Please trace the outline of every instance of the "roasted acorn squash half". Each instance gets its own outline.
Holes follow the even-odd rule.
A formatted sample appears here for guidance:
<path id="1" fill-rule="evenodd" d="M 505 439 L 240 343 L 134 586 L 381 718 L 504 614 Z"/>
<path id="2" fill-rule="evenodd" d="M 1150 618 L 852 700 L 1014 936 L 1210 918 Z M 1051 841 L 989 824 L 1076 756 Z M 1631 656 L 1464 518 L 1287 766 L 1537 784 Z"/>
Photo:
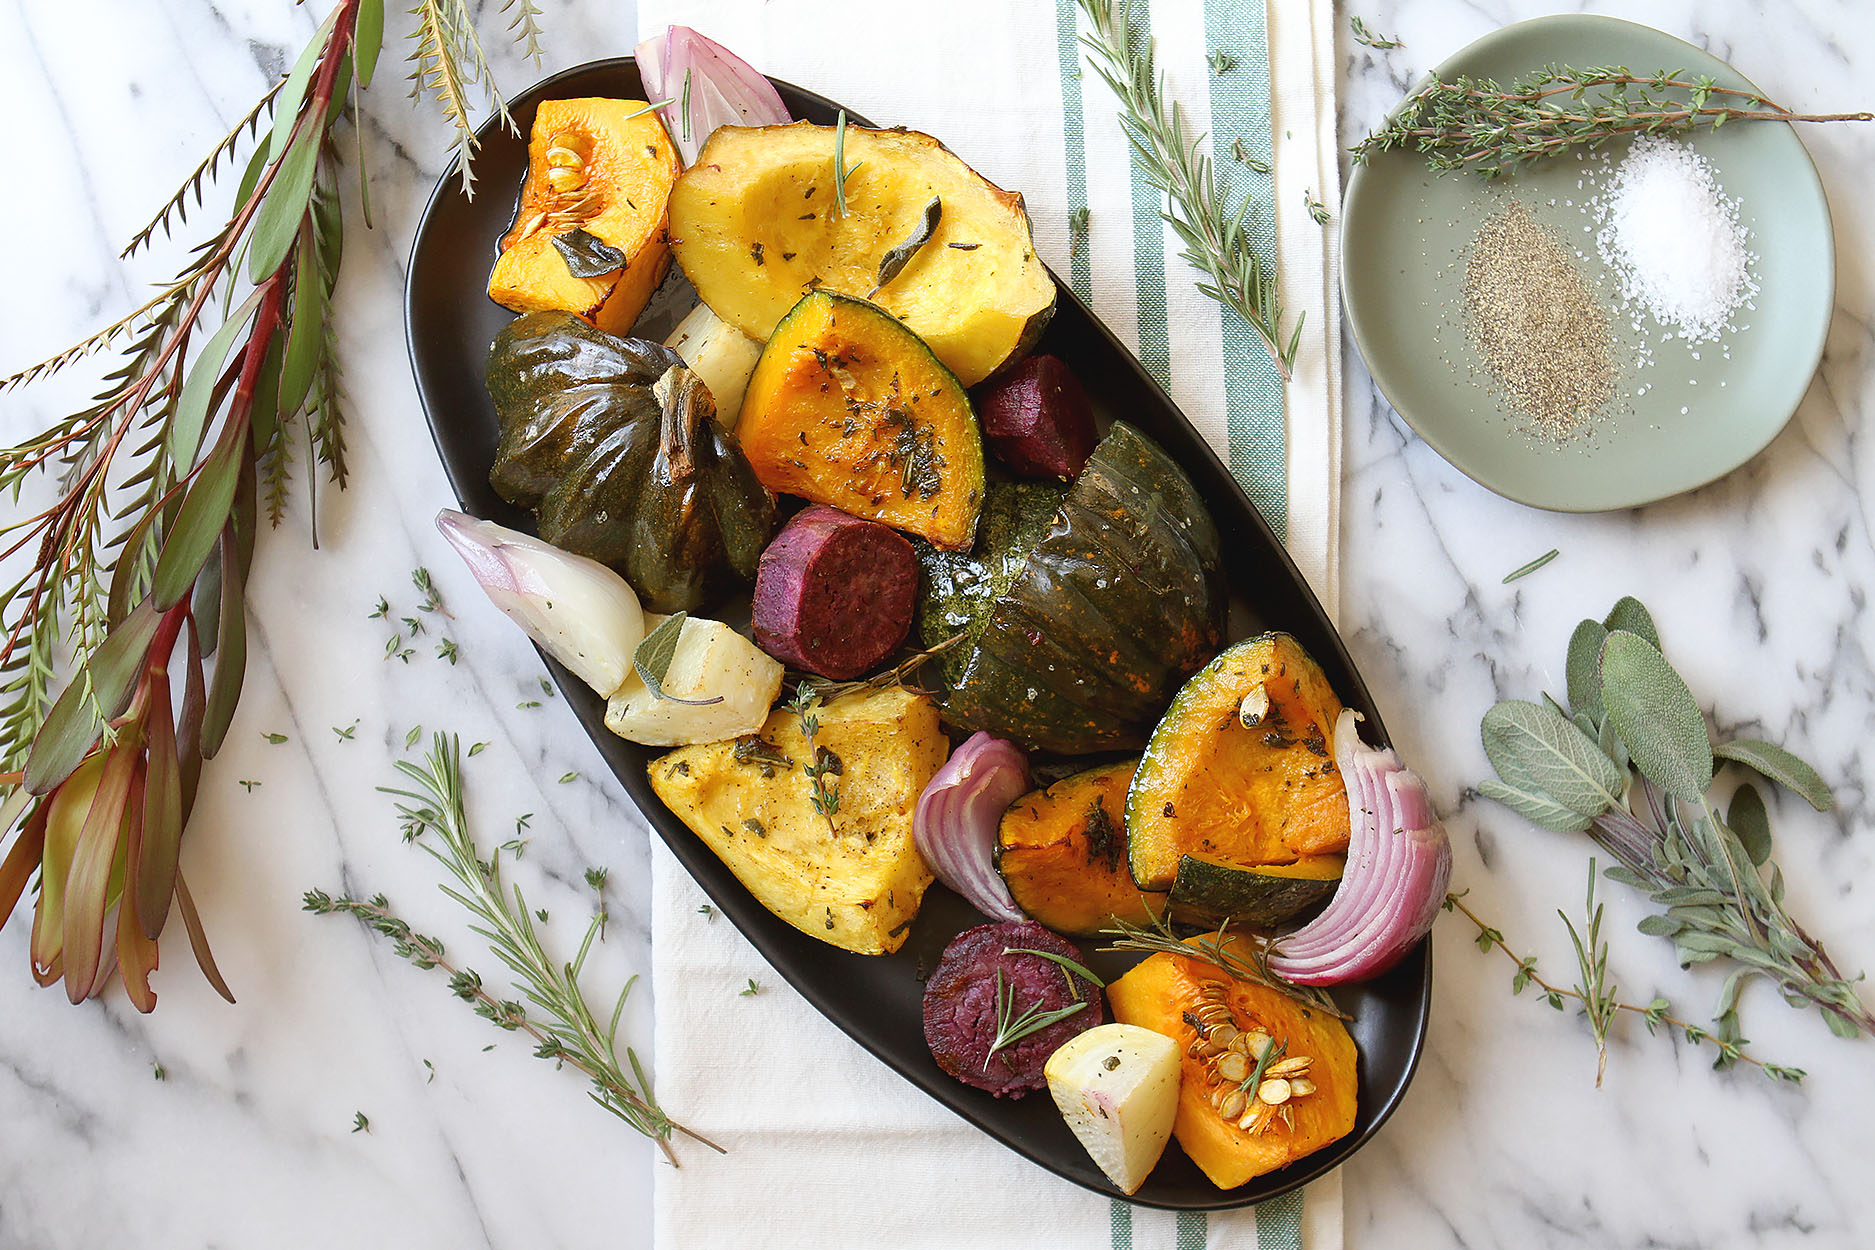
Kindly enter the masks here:
<path id="1" fill-rule="evenodd" d="M 705 304 L 754 339 L 765 340 L 803 295 L 818 288 L 874 300 L 906 323 L 966 386 L 975 384 L 1032 347 L 1055 309 L 1055 284 L 1038 258 L 1021 196 L 995 188 L 928 134 L 846 126 L 843 140 L 844 212 L 836 206 L 836 128 L 799 122 L 787 126 L 719 128 L 677 182 L 670 199 L 672 245 L 679 263 Z M 882 282 L 882 265 L 889 252 L 922 235 L 931 200 L 942 203 L 935 226 L 902 268 Z"/>

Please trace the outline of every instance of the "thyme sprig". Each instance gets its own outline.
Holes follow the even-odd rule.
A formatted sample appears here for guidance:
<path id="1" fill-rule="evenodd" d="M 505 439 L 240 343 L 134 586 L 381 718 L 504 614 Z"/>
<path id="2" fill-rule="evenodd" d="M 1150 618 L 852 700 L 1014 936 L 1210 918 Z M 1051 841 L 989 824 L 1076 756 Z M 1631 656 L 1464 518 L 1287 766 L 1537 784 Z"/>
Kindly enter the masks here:
<path id="1" fill-rule="evenodd" d="M 853 693 L 883 689 L 897 685 L 906 685 L 908 679 L 929 660 L 950 650 L 968 637 L 967 631 L 961 631 L 931 647 L 916 652 L 891 668 L 867 678 L 839 681 L 804 673 L 789 675 L 797 684 L 797 696 L 800 684 L 806 684 L 824 704 Z"/>
<path id="2" fill-rule="evenodd" d="M 1615 138 L 1640 134 L 1679 134 L 1745 120 L 1796 122 L 1871 121 L 1875 113 L 1798 114 L 1745 90 L 1720 87 L 1711 76 L 1664 70 L 1646 77 L 1619 66 L 1577 68 L 1553 63 L 1502 88 L 1495 80 L 1461 75 L 1450 81 L 1434 80 L 1411 95 L 1386 124 L 1353 147 L 1354 160 L 1361 163 L 1380 151 L 1405 150 L 1422 154 L 1436 171 L 1471 170 L 1491 179 L 1571 149 L 1596 150 Z"/>
<path id="3" fill-rule="evenodd" d="M 74 1002 L 94 991 L 114 960 L 135 1006 L 147 1012 L 156 1000 L 147 980 L 173 900 L 206 976 L 227 995 L 176 864 L 204 762 L 218 753 L 242 691 L 247 644 L 244 594 L 261 514 L 282 521 L 294 458 L 304 457 L 317 547 L 317 471 L 342 489 L 347 477 L 342 383 L 330 306 L 343 250 L 340 133 L 356 126 L 356 91 L 370 82 L 382 47 L 383 0 L 336 0 L 293 66 L 218 142 L 124 249 L 126 260 L 187 224 L 210 182 L 239 167 L 242 174 L 228 214 L 149 301 L 62 352 L 0 380 L 0 393 L 35 384 L 109 348 L 116 351 L 93 401 L 0 452 L 0 489 L 18 498 L 30 483 L 50 485 L 52 502 L 0 528 L 0 558 L 25 557 L 17 579 L 0 583 L 0 794 L 0 845 L 0 924 L 39 872 L 38 918 L 63 894 L 63 923 L 36 923 L 31 955 L 39 981 L 63 980 Z M 487 70 L 464 0 L 425 0 L 414 60 L 455 81 L 486 81 Z M 69 867 L 45 854 L 47 820 L 67 805 L 87 833 Z M 518 38 L 533 39 L 532 0 L 508 0 Z M 114 935 L 105 931 L 120 878 L 124 884 Z M 354 159 L 367 226 L 362 159 Z"/>
<path id="4" fill-rule="evenodd" d="M 1246 195 L 1233 206 L 1228 189 L 1219 189 L 1212 160 L 1203 149 L 1203 137 L 1189 134 L 1182 108 L 1170 98 L 1155 64 L 1154 41 L 1148 36 L 1136 42 L 1131 25 L 1131 0 L 1076 0 L 1093 30 L 1081 40 L 1091 54 L 1089 61 L 1121 103 L 1120 120 L 1139 170 L 1167 199 L 1162 215 L 1184 244 L 1183 258 L 1204 275 L 1197 289 L 1237 313 L 1260 338 L 1284 381 L 1290 379 L 1299 345 L 1303 317 L 1286 331 L 1276 271 L 1259 257 L 1248 230 L 1256 202 Z"/>
<path id="5" fill-rule="evenodd" d="M 655 1142 L 674 1165 L 671 1137 L 679 1132 L 720 1152 L 723 1148 L 671 1119 L 656 1102 L 649 1079 L 633 1049 L 627 1046 L 621 1064 L 616 1035 L 635 977 L 628 980 L 617 998 L 608 1025 L 601 1026 L 587 1003 L 578 979 L 605 918 L 603 910 L 592 917 L 574 960 L 563 962 L 548 956 L 520 887 L 503 881 L 499 852 L 482 860 L 469 828 L 458 737 L 438 732 L 423 763 L 395 762 L 413 788 L 379 787 L 396 798 L 401 833 L 439 862 L 456 882 L 438 887 L 471 914 L 471 928 L 510 971 L 519 999 L 502 999 L 486 988 L 479 973 L 448 961 L 441 940 L 418 932 L 394 913 L 382 893 L 363 901 L 311 889 L 304 897 L 304 909 L 315 914 L 350 914 L 391 942 L 394 953 L 421 968 L 446 971 L 451 991 L 500 1029 L 523 1032 L 536 1042 L 535 1056 L 572 1066 L 590 1079 L 592 1100 Z"/>
<path id="6" fill-rule="evenodd" d="M 1670 1000 L 1657 996 L 1644 1007 L 1619 1000 L 1612 989 L 1608 991 L 1610 1011 L 1641 1016 L 1651 1036 L 1661 1027 L 1679 1031 L 1690 1045 L 1712 1045 L 1717 1053 L 1714 1066 L 1722 1069 L 1737 1061 L 1757 1068 L 1770 1078 L 1799 1084 L 1807 1074 L 1804 1069 L 1765 1062 L 1746 1052 L 1743 1041 L 1725 1038 L 1673 1015 Z M 1566 998 L 1583 1003 L 1583 1015 L 1588 1016 L 1587 1001 L 1581 985 L 1571 990 L 1544 978 L 1538 971 L 1536 957 L 1519 955 L 1508 943 L 1503 931 L 1489 924 L 1463 901 L 1466 892 L 1448 893 L 1443 904 L 1444 910 L 1461 912 L 1476 928 L 1476 943 L 1481 951 L 1497 950 L 1517 966 L 1510 985 L 1515 996 L 1534 984 L 1545 1002 L 1555 1010 L 1564 1011 Z M 1598 1059 L 1598 1085 L 1603 1064 Z M 1598 1052 L 1603 1047 L 1598 1037 Z"/>
<path id="7" fill-rule="evenodd" d="M 1016 1009 L 1016 987 L 1008 982 L 999 966 L 994 976 L 997 1015 L 995 1033 L 984 1060 L 984 1070 L 988 1068 L 990 1059 L 1004 1049 L 1085 1009 L 1088 1005 L 1085 999 L 1060 1008 L 1043 1010 L 1042 1004 L 1045 1000 L 1039 999 L 1018 1013 Z"/>
<path id="8" fill-rule="evenodd" d="M 803 772 L 810 782 L 812 804 L 816 811 L 831 822 L 839 807 L 839 788 L 826 780 L 830 776 L 841 776 L 844 765 L 838 756 L 828 748 L 816 744 L 815 739 L 819 729 L 819 719 L 815 710 L 820 705 L 821 697 L 806 681 L 797 684 L 795 694 L 787 706 L 797 717 L 806 747 L 808 759 L 803 765 Z"/>
<path id="9" fill-rule="evenodd" d="M 1591 856 L 1587 880 L 1584 928 L 1580 931 L 1560 908 L 1557 913 L 1568 931 L 1578 962 L 1579 978 L 1573 992 L 1583 1005 L 1583 1013 L 1589 1024 L 1597 1049 L 1596 1085 L 1600 1089 L 1605 1073 L 1607 1058 L 1607 1036 L 1617 1009 L 1616 989 L 1607 982 L 1608 943 L 1601 937 L 1602 907 L 1595 901 L 1597 861 Z"/>
<path id="10" fill-rule="evenodd" d="M 472 120 L 471 88 L 480 87 L 483 98 L 506 129 L 518 134 L 505 100 L 493 81 L 469 0 L 418 0 L 411 11 L 417 20 L 413 50 L 406 59 L 413 67 L 408 77 L 412 100 L 431 96 L 453 127 L 452 143 L 464 196 L 474 197 L 473 158 L 478 147 Z M 538 68 L 542 57 L 540 10 L 532 0 L 504 0 L 499 12 L 509 16 L 508 33 Z"/>
<path id="11" fill-rule="evenodd" d="M 1112 940 L 1100 950 L 1166 953 L 1208 962 L 1239 980 L 1269 988 L 1310 1009 L 1317 1010 L 1341 1020 L 1350 1019 L 1322 989 L 1290 983 L 1268 968 L 1271 940 L 1252 933 L 1228 930 L 1228 922 L 1214 931 L 1181 940 L 1164 915 L 1158 915 L 1146 927 L 1116 918 L 1114 925 L 1101 931 L 1101 935 Z"/>

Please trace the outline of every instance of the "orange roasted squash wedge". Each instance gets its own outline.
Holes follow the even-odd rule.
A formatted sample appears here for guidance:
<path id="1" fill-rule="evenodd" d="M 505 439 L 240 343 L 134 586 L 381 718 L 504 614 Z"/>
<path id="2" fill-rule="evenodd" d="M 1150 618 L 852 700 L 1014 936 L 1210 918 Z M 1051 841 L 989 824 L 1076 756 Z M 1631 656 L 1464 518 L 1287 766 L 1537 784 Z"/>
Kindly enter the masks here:
<path id="1" fill-rule="evenodd" d="M 680 170 L 675 150 L 658 119 L 644 101 L 584 98 L 542 101 L 538 107 L 528 143 L 529 161 L 514 225 L 504 237 L 488 286 L 490 299 L 517 312 L 558 310 L 576 313 L 609 333 L 626 334 L 670 268 L 667 199 Z M 579 267 L 592 276 L 577 276 L 566 252 L 570 247 L 579 258 Z M 616 253 L 618 269 L 599 268 Z"/>
<path id="2" fill-rule="evenodd" d="M 1018 906 L 1036 922 L 1061 933 L 1088 937 L 1120 920 L 1139 925 L 1149 924 L 1164 910 L 1165 895 L 1140 892 L 1127 868 L 1123 819 L 1125 795 L 1138 761 L 1128 761 L 1082 772 L 1018 798 L 1002 815 L 995 850 L 995 863 Z"/>
<path id="3" fill-rule="evenodd" d="M 1341 1020 L 1262 986 L 1242 981 L 1200 958 L 1161 953 L 1147 958 L 1106 989 L 1116 1021 L 1150 1029 L 1177 1040 L 1184 1055 L 1174 1135 L 1188 1156 L 1218 1188 L 1231 1189 L 1290 1164 L 1346 1136 L 1355 1127 L 1358 1053 Z M 1276 1051 L 1253 1090 L 1244 1088 L 1265 1048 Z"/>
<path id="4" fill-rule="evenodd" d="M 868 300 L 817 290 L 802 298 L 774 329 L 744 391 L 737 435 L 756 476 L 772 491 L 794 495 L 924 537 L 938 547 L 960 551 L 972 545 L 984 496 L 985 472 L 981 434 L 970 400 L 955 376 L 893 315 Z"/>
<path id="5" fill-rule="evenodd" d="M 1345 785 L 1333 760 L 1332 731 L 1343 706 L 1320 668 L 1290 634 L 1272 633 L 1232 645 L 1191 678 L 1175 698 L 1152 735 L 1129 790 L 1126 819 L 1131 873 L 1143 890 L 1171 890 L 1183 856 L 1191 856 L 1221 870 L 1283 864 L 1347 850 L 1349 821 Z"/>

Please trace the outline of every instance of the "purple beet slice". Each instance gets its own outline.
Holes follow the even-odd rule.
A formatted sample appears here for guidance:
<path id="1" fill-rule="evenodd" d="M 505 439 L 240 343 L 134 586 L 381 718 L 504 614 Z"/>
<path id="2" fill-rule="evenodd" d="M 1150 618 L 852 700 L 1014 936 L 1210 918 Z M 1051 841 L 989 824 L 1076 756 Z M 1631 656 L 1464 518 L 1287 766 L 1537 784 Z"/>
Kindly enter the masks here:
<path id="1" fill-rule="evenodd" d="M 927 1043 L 940 1068 L 958 1080 L 1001 1097 L 1018 1098 L 1045 1087 L 1044 1066 L 1049 1056 L 1066 1041 L 1104 1021 L 1098 986 L 1053 961 L 1034 954 L 1007 954 L 1012 949 L 1044 950 L 1081 963 L 1082 955 L 1073 944 L 1033 922 L 1005 922 L 968 928 L 951 941 L 926 985 L 922 1013 Z M 1080 1010 L 991 1053 L 998 1030 L 998 992 L 1011 1001 L 1010 1018 L 1084 1004 Z"/>
<path id="2" fill-rule="evenodd" d="M 861 676 L 894 654 L 905 639 L 913 618 L 918 576 L 916 557 L 908 540 L 888 527 L 817 503 L 796 514 L 764 552 L 758 564 L 752 610 L 754 639 L 767 653 L 799 669 L 840 681 Z"/>
<path id="3" fill-rule="evenodd" d="M 977 400 L 978 415 L 986 438 L 994 452 L 1020 475 L 1068 480 L 1079 473 L 1096 445 L 1095 425 L 1088 397 L 1068 366 L 1057 357 L 1036 354 L 1020 362 L 1004 376 L 980 390 Z"/>

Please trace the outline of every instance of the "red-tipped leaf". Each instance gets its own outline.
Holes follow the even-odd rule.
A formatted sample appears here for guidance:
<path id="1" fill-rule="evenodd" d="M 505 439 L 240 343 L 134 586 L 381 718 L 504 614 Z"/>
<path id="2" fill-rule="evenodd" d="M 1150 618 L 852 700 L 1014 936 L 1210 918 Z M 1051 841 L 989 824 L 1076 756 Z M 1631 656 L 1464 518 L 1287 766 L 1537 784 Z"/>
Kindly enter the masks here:
<path id="1" fill-rule="evenodd" d="M 182 800 L 182 777 L 172 712 L 167 671 L 152 682 L 146 719 L 148 768 L 141 819 L 141 852 L 129 866 L 127 898 L 134 896 L 136 913 L 143 932 L 150 939 L 158 938 L 165 923 L 173 893 L 183 821 Z"/>
<path id="2" fill-rule="evenodd" d="M 197 911 L 182 876 L 179 872 L 176 881 L 176 900 L 190 940 L 193 953 L 205 976 L 220 995 L 232 1005 L 236 1000 L 216 965 Z"/>
<path id="3" fill-rule="evenodd" d="M 113 865 L 118 855 L 124 829 L 124 815 L 137 757 L 127 732 L 124 741 L 110 752 L 75 848 L 65 886 L 62 946 L 66 965 L 65 982 L 69 1000 L 76 1005 L 90 995 L 97 981 L 103 952 L 103 932 Z"/>
<path id="4" fill-rule="evenodd" d="M 4 860 L 0 860 L 0 927 L 9 919 L 33 872 L 40 864 L 44 845 L 47 805 L 42 799 L 32 811 Z"/>
<path id="5" fill-rule="evenodd" d="M 137 906 L 136 890 L 127 887 L 122 893 L 116 924 L 116 955 L 123 982 L 130 999 L 140 1012 L 148 1014 L 155 1007 L 156 996 L 149 984 L 150 976 L 157 966 L 158 944 L 144 932 Z M 126 884 L 137 880 L 141 870 L 146 789 L 144 769 L 140 761 L 133 774 L 124 811 Z"/>
<path id="6" fill-rule="evenodd" d="M 246 655 L 245 607 L 242 565 L 234 526 L 232 522 L 223 532 L 221 548 L 222 588 L 220 618 L 214 670 L 201 727 L 200 749 L 203 759 L 212 759 L 220 749 L 235 712 L 244 678 Z"/>

